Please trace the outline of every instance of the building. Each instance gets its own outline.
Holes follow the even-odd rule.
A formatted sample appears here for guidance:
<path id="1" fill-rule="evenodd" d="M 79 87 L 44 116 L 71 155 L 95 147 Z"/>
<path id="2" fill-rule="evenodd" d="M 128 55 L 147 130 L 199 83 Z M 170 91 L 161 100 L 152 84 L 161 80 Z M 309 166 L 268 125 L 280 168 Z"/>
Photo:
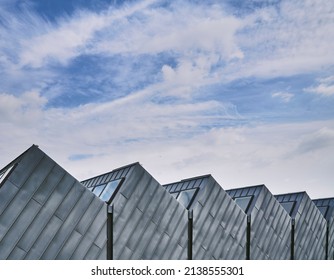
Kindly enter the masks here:
<path id="1" fill-rule="evenodd" d="M 106 204 L 86 188 L 37 147 L 33 146 L 0 171 L 1 176 L 0 193 L 0 259 L 105 259 L 106 243 L 106 238 L 104 230 L 106 222 Z"/>
<path id="2" fill-rule="evenodd" d="M 167 191 L 177 199 L 191 214 L 193 221 L 193 242 L 192 246 L 193 254 L 193 259 L 246 259 L 246 215 L 216 181 L 210 174 L 204 176 L 196 177 L 169 184 L 164 185 Z"/>
<path id="3" fill-rule="evenodd" d="M 327 230 L 326 231 L 326 259 L 329 259 L 334 260 L 334 198 L 325 198 L 323 199 L 319 199 L 313 200 L 314 203 L 318 208 L 326 220 L 327 225 L 326 226 Z"/>
<path id="4" fill-rule="evenodd" d="M 187 259 L 188 237 L 187 233 L 188 223 L 188 219 L 187 210 L 170 195 L 138 162 L 130 165 L 117 169 L 105 174 L 83 181 L 82 184 L 93 193 L 105 201 L 109 209 L 112 208 L 109 214 L 109 221 L 112 232 L 109 233 L 109 240 L 113 239 L 113 243 L 109 245 L 109 252 L 114 251 L 108 258 L 121 259 Z"/>
<path id="5" fill-rule="evenodd" d="M 190 178 L 163 186 L 156 180 L 137 162 L 80 182 L 71 175 L 35 145 L 34 145 L 0 170 L 0 259 L 31 259 L 35 260 L 44 259 L 52 260 L 57 259 L 95 259 L 99 260 L 112 259 L 285 259 L 334 259 L 334 234 L 333 219 L 334 199 L 315 200 L 314 204 L 306 193 L 287 194 L 274 197 L 264 185 L 225 191 L 211 175 Z"/>
<path id="6" fill-rule="evenodd" d="M 253 186 L 227 190 L 227 192 L 242 209 L 247 216 L 247 230 L 246 234 L 247 238 L 247 259 L 261 260 L 268 259 L 289 259 L 290 255 L 290 218 L 284 209 L 270 192 L 265 185 L 256 185 L 258 186 Z"/>
<path id="7" fill-rule="evenodd" d="M 291 218 L 291 259 L 304 260 L 321 260 L 326 259 L 326 221 L 316 206 L 309 197 L 306 192 L 300 192 L 298 193 L 292 193 L 279 195 L 275 195 L 276 199 L 280 202 Z"/>

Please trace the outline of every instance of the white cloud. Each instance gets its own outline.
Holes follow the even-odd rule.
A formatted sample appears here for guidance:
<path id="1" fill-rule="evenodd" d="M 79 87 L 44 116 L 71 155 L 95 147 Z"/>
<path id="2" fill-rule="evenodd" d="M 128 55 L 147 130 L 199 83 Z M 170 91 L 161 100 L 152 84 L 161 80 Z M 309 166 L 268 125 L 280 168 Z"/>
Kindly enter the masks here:
<path id="1" fill-rule="evenodd" d="M 147 0 L 115 11 L 110 9 L 100 13 L 85 11 L 78 11 L 71 17 L 66 17 L 58 18 L 56 23 L 52 23 L 45 20 L 31 9 L 27 5 L 27 9 L 19 12 L 14 16 L 5 10 L 0 10 L 1 14 L 4 19 L 4 25 L 0 30 L 0 34 L 9 39 L 4 41 L 0 44 L 10 55 L 15 57 L 15 62 L 19 67 L 23 67 L 27 66 L 37 68 L 47 65 L 50 61 L 58 63 L 65 64 L 71 59 L 85 53 L 95 41 L 95 33 L 106 27 L 110 26 L 116 21 L 125 18 L 156 2 L 152 0 Z"/>
<path id="2" fill-rule="evenodd" d="M 301 136 L 301 139 L 293 154 L 297 154 L 312 153 L 317 151 L 321 149 L 332 148 L 334 147 L 334 129 L 326 128 L 328 127 L 324 127 L 314 132 L 306 134 Z"/>
<path id="3" fill-rule="evenodd" d="M 334 4 L 332 1 L 320 0 L 310 0 L 308 1 L 281 1 L 277 7 L 266 7 L 255 11 L 244 19 L 244 24 L 245 28 L 237 35 L 237 41 L 241 49 L 245 54 L 244 59 L 241 63 L 234 65 L 230 65 L 224 70 L 224 74 L 228 75 L 230 79 L 234 79 L 251 76 L 260 77 L 273 77 L 288 76 L 317 71 L 334 64 L 334 55 L 332 49 L 334 42 L 334 30 L 333 26 L 334 18 Z"/>
<path id="4" fill-rule="evenodd" d="M 162 67 L 161 73 L 170 92 L 180 92 L 187 97 L 199 86 L 214 84 L 251 76 L 262 77 L 271 77 L 286 76 L 315 71 L 334 64 L 334 56 L 332 50 L 334 43 L 333 13 L 334 5 L 331 1 L 283 1 L 275 6 L 269 5 L 243 17 L 228 14 L 223 6 L 178 1 L 166 8 L 159 6 L 159 2 L 150 0 L 126 5 L 118 9 L 110 9 L 99 13 L 88 11 L 78 11 L 70 17 L 57 18 L 56 23 L 46 22 L 43 18 L 31 11 L 26 11 L 16 17 L 3 11 L 5 27 L 0 30 L 2 36 L 9 39 L 1 41 L 0 47 L 4 54 L 0 59 L 4 72 L 23 80 L 30 73 L 26 71 L 25 66 L 41 68 L 41 73 L 34 73 L 45 79 L 57 77 L 48 66 L 49 61 L 66 65 L 71 59 L 84 54 L 91 54 L 105 57 L 106 66 L 114 61 L 108 60 L 109 56 L 127 56 L 130 64 L 134 56 L 147 55 L 153 60 L 160 59 L 154 56 L 162 53 L 171 56 L 174 61 Z M 330 95 L 333 90 L 331 85 L 312 89 L 320 93 Z M 157 82 L 158 78 L 152 80 Z"/>
<path id="5" fill-rule="evenodd" d="M 43 116 L 43 108 L 47 101 L 44 97 L 41 97 L 39 93 L 35 91 L 32 91 L 23 93 L 20 97 L 16 97 L 5 93 L 0 94 L 0 123 L 5 124 L 9 122 L 13 122 L 20 125 L 25 126 L 28 124 L 32 124 L 36 121 L 39 121 Z"/>
<path id="6" fill-rule="evenodd" d="M 329 76 L 329 77 L 321 79 L 318 80 L 318 85 L 304 89 L 307 92 L 314 93 L 320 95 L 326 96 L 330 96 L 334 95 L 334 76 Z"/>
<path id="7" fill-rule="evenodd" d="M 133 57 L 147 55 L 144 59 L 158 60 L 161 53 L 172 58 L 170 63 L 163 61 L 157 78 L 142 90 L 111 102 L 88 104 L 74 108 L 47 108 L 45 98 L 40 89 L 14 95 L 4 93 L 0 95 L 0 130 L 4 132 L 0 140 L 1 165 L 5 164 L 34 142 L 80 180 L 134 161 L 140 161 L 149 172 L 163 183 L 211 172 L 224 187 L 264 183 L 275 193 L 306 189 L 314 192 L 321 189 L 324 195 L 330 195 L 333 179 L 333 132 L 334 126 L 333 121 L 282 125 L 275 124 L 231 127 L 229 122 L 241 119 L 233 104 L 209 100 L 195 102 L 193 93 L 201 86 L 252 76 L 261 77 L 277 77 L 293 75 L 322 69 L 334 63 L 332 47 L 334 43 L 333 12 L 333 1 L 305 1 L 283 1 L 279 9 L 266 8 L 242 18 L 226 14 L 220 6 L 186 4 L 179 1 L 168 9 L 154 5 L 155 1 L 145 1 L 101 13 L 77 12 L 70 18 L 59 18 L 56 23 L 47 23 L 34 13 L 26 13 L 17 18 L 5 17 L 6 28 L 0 28 L 1 36 L 7 39 L 0 42 L 1 54 L 0 59 L 1 71 L 11 77 L 15 86 L 30 79 L 40 80 L 39 85 L 60 80 L 63 76 L 57 76 L 49 66 L 50 60 L 65 65 L 75 57 L 84 54 L 94 54 L 105 59 L 106 75 L 110 75 L 110 56 L 126 57 L 131 65 Z M 331 96 L 334 77 L 327 77 L 310 90 Z M 294 97 L 290 92 L 273 92 L 272 97 L 288 102 Z M 137 79 L 131 71 L 129 79 Z M 172 102 L 164 102 L 164 98 L 172 98 Z"/>
<path id="8" fill-rule="evenodd" d="M 151 102 L 151 92 L 139 92 L 137 95 L 102 104 L 90 104 L 73 109 L 45 108 L 45 99 L 37 93 L 24 93 L 21 99 L 5 94 L 0 95 L 1 111 L 0 131 L 5 131 L 0 140 L 1 165 L 4 165 L 33 143 L 37 144 L 66 169 L 80 180 L 135 161 L 140 161 L 149 172 L 161 182 L 165 183 L 184 178 L 209 173 L 213 174 L 220 184 L 226 188 L 264 183 L 275 193 L 306 190 L 313 196 L 330 196 L 333 174 L 330 170 L 334 163 L 334 125 L 333 121 L 307 123 L 258 125 L 234 127 L 224 127 L 225 122 L 233 118 L 237 121 L 239 116 L 230 114 L 231 110 L 228 105 L 211 101 L 193 104 L 187 98 L 174 104 L 159 104 Z M 202 127 L 213 125 L 211 129 Z"/>
<path id="9" fill-rule="evenodd" d="M 41 35 L 32 38 L 28 38 L 22 42 L 22 51 L 20 57 L 20 64 L 23 66 L 27 65 L 36 68 L 41 67 L 50 60 L 58 63 L 66 64 L 68 60 L 76 56 L 80 53 L 80 47 L 84 47 L 95 32 L 105 25 L 103 18 L 93 14 L 83 14 L 74 20 L 63 22 L 58 26 Z"/>
<path id="10" fill-rule="evenodd" d="M 294 97 L 294 94 L 287 92 L 276 92 L 272 94 L 272 97 L 275 98 L 280 98 L 283 102 L 287 103 L 291 101 L 290 100 Z"/>

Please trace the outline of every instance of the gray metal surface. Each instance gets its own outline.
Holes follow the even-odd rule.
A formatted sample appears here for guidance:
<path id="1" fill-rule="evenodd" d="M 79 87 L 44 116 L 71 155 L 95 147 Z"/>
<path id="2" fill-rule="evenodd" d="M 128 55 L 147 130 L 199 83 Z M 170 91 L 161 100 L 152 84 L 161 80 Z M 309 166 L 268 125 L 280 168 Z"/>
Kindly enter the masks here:
<path id="1" fill-rule="evenodd" d="M 250 197 L 250 201 L 248 207 L 244 208 L 247 214 L 250 218 L 251 231 L 250 234 L 250 259 L 258 260 L 273 259 L 290 259 L 290 218 L 284 209 L 270 192 L 265 185 L 259 185 L 255 186 L 227 190 L 226 192 L 235 200 L 247 197 Z"/>
<path id="2" fill-rule="evenodd" d="M 83 186 L 37 147 L 34 145 L 15 160 L 14 168 L 1 184 L 0 191 L 0 259 L 68 259 L 72 257 L 76 259 L 83 259 L 87 254 L 96 241 L 96 236 L 91 234 L 93 224 L 97 228 L 105 223 L 105 210 L 99 213 L 97 209 L 105 208 L 105 204 Z M 87 243 L 88 250 L 77 251 L 82 246 L 82 239 Z M 97 246 L 98 253 L 102 252 L 102 246 Z"/>
<path id="3" fill-rule="evenodd" d="M 318 208 L 322 213 L 326 220 L 327 224 L 328 237 L 327 238 L 328 240 L 327 245 L 328 255 L 328 259 L 334 260 L 334 198 L 326 198 L 322 199 L 318 199 L 314 200 L 313 201 Z"/>
<path id="4" fill-rule="evenodd" d="M 305 192 L 276 196 L 277 201 L 264 185 L 224 191 L 211 175 L 201 176 L 162 186 L 138 163 L 132 164 L 84 181 L 80 183 L 38 148 L 34 145 L 0 171 L 0 259 L 107 259 L 107 235 L 107 204 L 113 204 L 113 252 L 114 259 L 186 259 L 188 247 L 188 214 L 193 213 L 193 238 L 192 255 L 194 259 L 246 259 L 246 239 L 250 236 L 250 259 L 289 259 L 289 245 L 291 230 L 291 222 L 295 221 L 295 259 L 326 259 L 326 233 L 328 224 L 328 259 L 334 259 L 334 198 L 318 200 L 313 203 Z M 251 230 L 249 235 L 247 231 L 247 221 L 250 217 Z M 238 200 L 240 208 L 231 197 Z"/>
<path id="5" fill-rule="evenodd" d="M 180 204 L 138 163 L 135 163 L 130 165 L 117 169 L 105 174 L 89 179 L 82 182 L 86 187 L 93 191 L 96 186 L 107 183 L 114 180 L 123 179 L 122 183 L 112 199 L 109 203 L 113 205 L 114 213 L 114 220 L 113 224 L 114 232 L 114 238 L 113 247 L 114 259 L 187 259 L 187 225 L 188 221 L 186 209 Z"/>
<path id="6" fill-rule="evenodd" d="M 171 193 L 176 193 L 193 189 L 198 189 L 198 190 L 191 204 L 188 208 L 193 211 L 193 230 L 194 234 L 193 239 L 193 259 L 246 259 L 245 247 L 246 241 L 246 216 L 230 197 L 214 179 L 211 175 L 206 175 L 201 177 L 191 178 L 163 186 Z"/>
<path id="7" fill-rule="evenodd" d="M 326 255 L 326 221 L 316 206 L 309 197 L 306 192 L 300 192 L 298 193 L 285 194 L 279 195 L 275 195 L 276 199 L 282 204 L 290 202 L 294 203 L 293 208 L 289 214 L 292 220 L 295 224 L 294 253 L 294 259 L 318 260 L 325 259 Z"/>

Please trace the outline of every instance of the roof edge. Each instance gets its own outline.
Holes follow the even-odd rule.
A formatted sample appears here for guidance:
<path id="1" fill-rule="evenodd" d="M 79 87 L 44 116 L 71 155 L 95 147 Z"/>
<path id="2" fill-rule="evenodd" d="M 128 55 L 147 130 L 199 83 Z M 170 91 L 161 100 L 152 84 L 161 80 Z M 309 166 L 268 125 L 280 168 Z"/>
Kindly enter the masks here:
<path id="1" fill-rule="evenodd" d="M 10 162 L 4 167 L 0 169 L 0 173 L 7 169 L 8 168 L 12 165 L 16 163 L 17 161 L 32 149 L 35 148 L 39 148 L 39 146 L 35 144 L 34 144 L 31 146 L 18 156 L 13 160 Z"/>

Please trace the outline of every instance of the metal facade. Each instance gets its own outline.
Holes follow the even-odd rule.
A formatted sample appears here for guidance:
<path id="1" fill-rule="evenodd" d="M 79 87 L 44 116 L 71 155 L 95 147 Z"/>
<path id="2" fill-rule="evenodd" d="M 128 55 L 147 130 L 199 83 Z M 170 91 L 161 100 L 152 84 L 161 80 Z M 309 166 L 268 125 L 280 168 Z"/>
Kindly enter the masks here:
<path id="1" fill-rule="evenodd" d="M 274 195 L 284 208 L 285 207 L 291 218 L 292 227 L 294 228 L 293 253 L 293 259 L 301 260 L 305 259 L 307 260 L 326 259 L 326 221 L 316 206 L 309 197 L 306 192 L 301 192 L 299 193 L 295 193 L 278 195 Z"/>
<path id="2" fill-rule="evenodd" d="M 264 185 L 224 191 L 211 175 L 201 176 L 162 186 L 138 163 L 125 166 L 84 181 L 80 183 L 37 147 L 34 145 L 0 171 L 0 259 L 188 259 L 290 259 L 334 259 L 334 198 L 311 200 L 305 192 L 273 196 Z"/>
<path id="3" fill-rule="evenodd" d="M 187 233 L 188 217 L 186 209 L 180 204 L 138 163 L 136 163 L 125 167 L 114 170 L 112 172 L 105 174 L 83 181 L 82 184 L 93 191 L 94 187 L 107 183 L 110 181 L 123 178 L 123 181 L 119 189 L 110 203 L 114 209 L 113 227 L 114 233 L 113 251 L 114 259 L 187 259 Z"/>
<path id="4" fill-rule="evenodd" d="M 0 259 L 97 259 L 104 248 L 104 241 L 101 235 L 105 221 L 106 206 L 103 202 L 89 191 L 45 154 L 37 146 L 33 146 L 4 169 L 11 169 L 5 178 L 1 177 L 0 194 Z"/>
<path id="5" fill-rule="evenodd" d="M 164 185 L 165 189 L 173 195 L 179 192 L 178 200 L 182 193 L 192 190 L 196 190 L 190 204 L 187 208 L 193 213 L 193 230 L 194 234 L 193 241 L 193 259 L 246 259 L 245 251 L 246 239 L 246 216 L 243 212 L 215 180 L 211 175 L 206 175 L 200 177 L 192 178 L 180 181 L 175 183 Z"/>
<path id="6" fill-rule="evenodd" d="M 254 186 L 228 190 L 227 193 L 238 203 L 239 203 L 249 218 L 250 224 L 250 239 L 249 258 L 254 260 L 275 259 L 290 259 L 290 218 L 284 209 L 266 187 L 265 185 L 257 185 L 259 186 Z"/>
<path id="7" fill-rule="evenodd" d="M 334 198 L 326 198 L 324 199 L 319 199 L 313 200 L 313 201 L 320 211 L 325 218 L 327 223 L 326 241 L 327 247 L 327 259 L 329 259 L 334 260 Z"/>

